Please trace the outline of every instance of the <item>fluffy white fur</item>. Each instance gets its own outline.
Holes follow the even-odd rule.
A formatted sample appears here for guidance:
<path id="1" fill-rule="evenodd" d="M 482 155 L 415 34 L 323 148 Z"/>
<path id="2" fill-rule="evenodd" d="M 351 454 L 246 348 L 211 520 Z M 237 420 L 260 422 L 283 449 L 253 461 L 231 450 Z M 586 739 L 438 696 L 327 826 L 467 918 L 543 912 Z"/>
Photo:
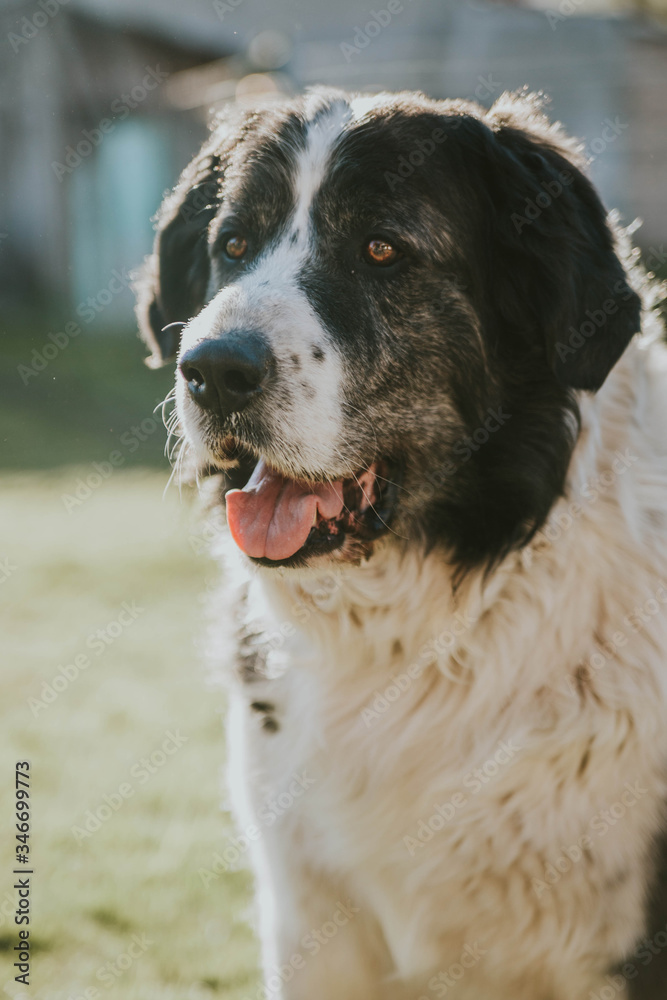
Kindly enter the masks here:
<path id="1" fill-rule="evenodd" d="M 667 751 L 667 354 L 656 329 L 635 340 L 598 394 L 582 397 L 583 430 L 570 467 L 568 496 L 557 503 L 544 529 L 526 549 L 511 555 L 487 578 L 472 574 L 456 592 L 442 556 L 400 551 L 389 537 L 365 565 L 286 573 L 260 570 L 249 577 L 248 615 L 258 642 L 269 640 L 268 679 L 234 686 L 229 732 L 230 780 L 239 826 L 261 831 L 253 845 L 267 989 L 259 995 L 295 1000 L 456 997 L 463 1000 L 583 1000 L 603 986 L 609 966 L 629 953 L 643 930 L 648 852 L 662 821 Z M 308 785 L 274 822 L 261 819 L 264 804 L 286 790 L 296 774 Z M 275 703 L 279 732 L 266 733 L 250 700 Z M 228 541 L 222 542 L 240 587 L 248 571 Z"/>
<path id="2" fill-rule="evenodd" d="M 236 676 L 235 622 L 224 620 L 235 586 L 245 592 L 247 643 L 267 652 L 264 674 L 233 684 L 229 725 L 230 781 L 238 823 L 253 846 L 266 985 L 257 996 L 288 1000 L 424 1000 L 454 994 L 458 1000 L 588 1000 L 604 987 L 609 968 L 629 954 L 643 932 L 652 840 L 664 823 L 667 745 L 667 352 L 649 315 L 642 338 L 636 338 L 596 395 L 581 395 L 582 431 L 569 469 L 568 490 L 533 541 L 488 574 L 471 573 L 456 588 L 444 553 L 405 546 L 390 535 L 378 542 L 369 561 L 357 566 L 335 561 L 309 570 L 252 569 L 225 535 L 218 546 L 232 577 L 219 608 L 230 677 Z M 295 276 L 309 249 L 309 205 L 322 177 L 332 139 L 349 117 L 337 106 L 315 126 L 296 175 L 298 198 L 287 234 L 247 275 L 219 290 L 184 330 L 182 350 L 235 324 L 262 330 L 281 366 L 295 353 L 314 403 L 301 394 L 276 408 L 274 441 L 265 458 L 282 469 L 336 472 L 340 456 L 343 361 L 328 341 L 326 365 L 316 368 L 311 352 L 326 336 Z M 179 381 L 179 416 L 191 448 L 203 464 L 209 456 L 198 410 Z M 253 702 L 275 707 L 276 732 L 265 729 L 266 713 L 250 708 Z M 615 978 L 615 997 L 625 997 L 623 977 Z M 266 804 L 283 801 L 279 814 Z"/>

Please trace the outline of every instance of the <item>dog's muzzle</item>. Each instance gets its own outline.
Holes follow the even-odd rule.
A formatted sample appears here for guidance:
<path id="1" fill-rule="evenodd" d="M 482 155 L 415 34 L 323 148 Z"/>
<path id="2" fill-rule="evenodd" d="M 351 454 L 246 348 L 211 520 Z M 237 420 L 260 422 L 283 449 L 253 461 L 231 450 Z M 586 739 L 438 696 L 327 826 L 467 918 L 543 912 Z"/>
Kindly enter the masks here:
<path id="1" fill-rule="evenodd" d="M 226 492 L 227 521 L 234 541 L 254 561 L 267 565 L 301 565 L 314 556 L 328 554 L 342 547 L 348 539 L 356 552 L 367 551 L 370 544 L 387 530 L 396 501 L 398 471 L 394 463 L 376 459 L 347 478 L 292 478 L 270 464 L 251 447 L 237 421 L 231 419 L 242 411 L 251 427 L 253 405 L 276 381 L 276 359 L 262 335 L 254 330 L 233 330 L 222 337 L 205 339 L 183 353 L 179 363 L 180 374 L 186 383 L 188 396 L 210 419 L 219 436 L 217 451 L 226 456 L 225 469 L 247 467 L 249 456 L 254 452 L 253 462 L 242 488 L 230 489 Z"/>

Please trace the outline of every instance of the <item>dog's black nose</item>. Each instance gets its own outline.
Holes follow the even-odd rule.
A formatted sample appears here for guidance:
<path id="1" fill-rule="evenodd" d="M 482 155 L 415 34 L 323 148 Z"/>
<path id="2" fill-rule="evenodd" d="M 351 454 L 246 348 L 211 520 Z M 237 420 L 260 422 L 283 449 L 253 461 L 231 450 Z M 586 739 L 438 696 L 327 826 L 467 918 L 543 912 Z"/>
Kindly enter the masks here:
<path id="1" fill-rule="evenodd" d="M 241 410 L 257 395 L 261 392 L 274 365 L 273 356 L 264 338 L 255 332 L 234 331 L 219 339 L 204 340 L 183 355 L 179 363 L 180 370 L 188 385 L 189 392 L 193 400 L 204 409 L 214 411 L 224 417 Z"/>

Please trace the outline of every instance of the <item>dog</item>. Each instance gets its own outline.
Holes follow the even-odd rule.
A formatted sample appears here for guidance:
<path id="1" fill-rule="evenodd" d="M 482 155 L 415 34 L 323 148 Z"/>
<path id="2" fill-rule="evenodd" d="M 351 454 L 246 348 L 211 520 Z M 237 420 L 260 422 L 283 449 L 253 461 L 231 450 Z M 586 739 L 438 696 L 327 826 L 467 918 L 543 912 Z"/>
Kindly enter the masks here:
<path id="1" fill-rule="evenodd" d="M 667 884 L 663 867 L 667 760 L 667 359 L 659 313 L 661 289 L 642 269 L 629 232 L 607 213 L 587 176 L 578 146 L 530 94 L 504 94 L 489 110 L 468 101 L 437 101 L 415 93 L 356 95 L 326 89 L 225 112 L 157 215 L 155 247 L 138 284 L 138 318 L 154 366 L 177 356 L 175 407 L 184 460 L 205 484 L 213 518 L 226 520 L 213 545 L 227 566 L 225 594 L 216 604 L 221 659 L 231 680 L 228 730 L 231 797 L 256 878 L 265 985 L 252 996 L 299 1000 L 433 1000 L 593 1000 L 667 997 Z"/>

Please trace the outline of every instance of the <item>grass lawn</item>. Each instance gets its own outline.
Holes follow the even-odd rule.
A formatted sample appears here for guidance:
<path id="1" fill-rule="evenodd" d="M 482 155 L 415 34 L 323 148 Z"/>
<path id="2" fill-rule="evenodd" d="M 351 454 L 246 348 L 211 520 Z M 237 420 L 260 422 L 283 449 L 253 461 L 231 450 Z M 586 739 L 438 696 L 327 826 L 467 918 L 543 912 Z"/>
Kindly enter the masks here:
<path id="1" fill-rule="evenodd" d="M 134 330 L 110 332 L 94 327 L 86 329 L 59 350 L 49 339 L 49 333 L 62 332 L 63 322 L 42 320 L 26 326 L 0 329 L 0 464 L 3 469 L 35 470 L 104 461 L 112 451 L 120 451 L 123 468 L 151 465 L 165 466 L 163 455 L 165 432 L 160 416 L 152 412 L 156 403 L 164 398 L 174 382 L 173 364 L 157 370 L 149 370 L 143 362 L 147 352 Z"/>
<path id="2" fill-rule="evenodd" d="M 37 472 L 5 472 L 0 478 L 0 555 L 12 572 L 0 584 L 3 662 L 0 693 L 2 765 L 0 813 L 6 833 L 0 847 L 0 994 L 33 1000 L 194 1000 L 255 998 L 257 948 L 246 919 L 250 916 L 250 879 L 246 871 L 224 874 L 205 888 L 197 870 L 209 867 L 233 826 L 221 807 L 224 695 L 208 686 L 196 643 L 204 618 L 203 594 L 216 569 L 187 541 L 192 517 L 174 488 L 162 499 L 167 469 L 131 468 L 128 460 L 68 512 L 62 495 L 72 495 L 79 476 L 90 476 L 91 464 Z M 19 758 L 31 761 L 33 896 L 30 930 L 34 953 L 30 991 L 21 991 L 13 981 L 12 949 L 17 940 L 12 889 L 14 765 Z M 81 455 L 90 461 L 105 458 L 106 438 L 100 444 L 99 413 L 81 433 Z M 47 426 L 40 445 L 45 453 L 66 441 L 64 409 L 50 438 Z M 105 821 L 89 836 L 74 835 L 106 800 Z M 136 934 L 143 950 L 128 966 L 127 949 Z M 180 742 L 160 750 L 169 732 Z M 117 625 L 124 602 L 134 609 Z M 112 624 L 104 639 L 92 635 Z M 140 761 L 148 757 L 152 774 Z M 120 425 L 133 423 L 134 413 Z"/>

